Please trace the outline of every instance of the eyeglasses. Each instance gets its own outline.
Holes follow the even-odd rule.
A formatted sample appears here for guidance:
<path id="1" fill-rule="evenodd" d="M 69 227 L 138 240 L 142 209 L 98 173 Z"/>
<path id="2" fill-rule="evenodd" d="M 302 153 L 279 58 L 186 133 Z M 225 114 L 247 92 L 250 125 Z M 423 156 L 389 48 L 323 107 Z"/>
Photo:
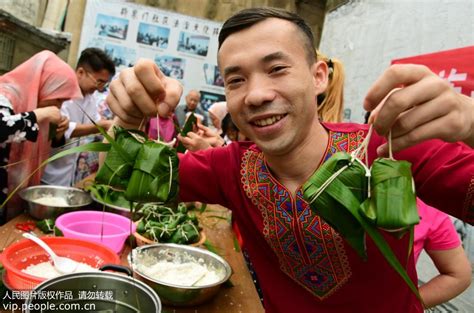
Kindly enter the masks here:
<path id="1" fill-rule="evenodd" d="M 85 71 L 88 76 L 94 83 L 98 89 L 108 88 L 109 82 L 108 81 L 104 81 L 99 79 L 99 80 L 94 77 L 91 72 L 90 72 L 86 70 Z"/>

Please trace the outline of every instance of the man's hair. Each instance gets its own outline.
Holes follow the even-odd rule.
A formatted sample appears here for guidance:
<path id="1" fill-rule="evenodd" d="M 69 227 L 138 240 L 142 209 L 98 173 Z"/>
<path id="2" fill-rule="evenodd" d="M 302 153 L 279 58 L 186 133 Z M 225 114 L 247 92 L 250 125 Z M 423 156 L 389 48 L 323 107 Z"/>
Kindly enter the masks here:
<path id="1" fill-rule="evenodd" d="M 296 25 L 301 32 L 302 38 L 306 47 L 307 53 L 307 59 L 309 64 L 314 64 L 317 55 L 314 46 L 314 38 L 313 33 L 309 25 L 297 14 L 276 8 L 263 7 L 261 8 L 251 8 L 242 10 L 229 18 L 223 25 L 219 34 L 218 41 L 218 50 L 222 46 L 223 42 L 232 34 L 252 26 L 260 22 L 269 18 L 277 18 L 286 20 Z"/>
<path id="2" fill-rule="evenodd" d="M 98 48 L 86 48 L 81 54 L 76 68 L 82 67 L 86 67 L 94 72 L 97 72 L 106 69 L 111 75 L 111 76 L 115 75 L 115 65 L 110 57 L 102 50 Z"/>

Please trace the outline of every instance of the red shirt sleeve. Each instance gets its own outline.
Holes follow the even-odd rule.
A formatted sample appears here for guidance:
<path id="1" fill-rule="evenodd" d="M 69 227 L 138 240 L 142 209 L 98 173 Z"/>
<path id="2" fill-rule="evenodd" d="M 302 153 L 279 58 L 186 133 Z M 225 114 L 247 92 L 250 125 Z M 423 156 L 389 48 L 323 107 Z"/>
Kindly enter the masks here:
<path id="1" fill-rule="evenodd" d="M 234 188 L 240 188 L 240 158 L 242 154 L 248 147 L 252 143 L 239 143 L 235 142 L 225 147 L 208 149 L 196 152 L 188 152 L 184 154 L 179 154 L 180 163 L 179 168 L 180 201 L 191 201 L 198 201 L 211 204 L 219 204 L 229 208 L 233 207 L 227 202 L 232 200 L 232 195 L 239 194 Z"/>

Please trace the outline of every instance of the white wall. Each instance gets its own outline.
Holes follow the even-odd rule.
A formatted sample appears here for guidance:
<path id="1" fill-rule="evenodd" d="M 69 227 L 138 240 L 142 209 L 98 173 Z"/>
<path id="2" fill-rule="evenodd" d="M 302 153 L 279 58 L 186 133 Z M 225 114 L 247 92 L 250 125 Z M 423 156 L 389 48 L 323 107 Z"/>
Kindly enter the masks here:
<path id="1" fill-rule="evenodd" d="M 351 121 L 362 122 L 365 113 L 362 107 L 364 97 L 370 86 L 383 71 L 390 65 L 390 60 L 467 46 L 474 44 L 474 0 L 360 0 L 350 2 L 331 12 L 326 15 L 320 46 L 320 50 L 328 56 L 338 58 L 344 63 L 346 72 L 345 95 L 345 107 L 351 109 Z"/>

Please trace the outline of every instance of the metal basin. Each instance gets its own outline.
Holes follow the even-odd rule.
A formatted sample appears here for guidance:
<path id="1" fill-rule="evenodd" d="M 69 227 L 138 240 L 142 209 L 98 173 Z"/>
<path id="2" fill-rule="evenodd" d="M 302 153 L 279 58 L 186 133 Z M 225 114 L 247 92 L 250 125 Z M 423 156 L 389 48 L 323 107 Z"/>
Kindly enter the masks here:
<path id="1" fill-rule="evenodd" d="M 51 292 L 55 294 L 54 298 L 37 299 L 41 297 L 32 297 L 27 300 L 26 307 L 32 309 L 25 312 L 40 312 L 39 308 L 43 308 L 42 312 L 50 312 L 53 304 L 57 309 L 60 305 L 64 308 L 68 308 L 67 312 L 100 312 L 131 313 L 144 312 L 148 313 L 161 313 L 161 304 L 160 299 L 154 291 L 148 286 L 140 281 L 130 277 L 106 272 L 93 272 L 89 273 L 77 273 L 65 275 L 48 280 L 34 288 L 34 294 L 39 295 L 44 294 L 48 295 Z M 64 296 L 66 293 L 71 296 Z"/>
<path id="2" fill-rule="evenodd" d="M 24 189 L 19 192 L 20 197 L 26 201 L 28 205 L 28 213 L 33 217 L 37 219 L 53 218 L 65 212 L 71 211 L 88 205 L 92 203 L 92 200 L 88 193 L 78 188 L 61 186 L 47 185 L 39 185 L 33 186 Z M 64 205 L 57 205 L 53 204 L 49 205 L 40 204 L 35 200 L 48 196 L 55 197 L 63 199 L 68 204 Z"/>
<path id="3" fill-rule="evenodd" d="M 156 244 L 138 247 L 132 251 L 133 255 L 133 265 L 131 259 L 131 253 L 128 257 L 128 260 L 134 270 L 134 275 L 147 284 L 156 291 L 163 303 L 176 306 L 192 306 L 200 304 L 209 300 L 217 294 L 222 284 L 226 282 L 231 276 L 231 269 L 228 263 L 221 257 L 207 250 L 202 249 L 185 245 L 167 244 Z M 146 267 L 149 260 L 156 261 L 174 259 L 182 255 L 186 255 L 186 258 L 191 257 L 196 260 L 202 260 L 208 267 L 213 269 L 218 275 L 220 279 L 216 282 L 211 284 L 196 286 L 186 286 L 171 284 L 148 276 L 139 270 L 141 261 Z"/>

